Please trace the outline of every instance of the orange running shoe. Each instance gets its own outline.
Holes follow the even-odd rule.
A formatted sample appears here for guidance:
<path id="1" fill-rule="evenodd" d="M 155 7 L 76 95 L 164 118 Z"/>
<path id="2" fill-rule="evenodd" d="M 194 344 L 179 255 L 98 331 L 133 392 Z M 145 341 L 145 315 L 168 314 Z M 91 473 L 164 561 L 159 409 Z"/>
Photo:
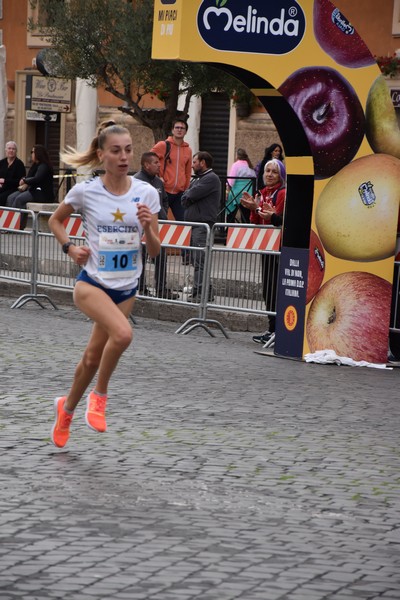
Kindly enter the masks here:
<path id="1" fill-rule="evenodd" d="M 55 420 L 51 433 L 51 437 L 53 444 L 57 447 L 61 448 L 65 446 L 69 438 L 70 434 L 70 425 L 73 418 L 73 414 L 68 414 L 64 409 L 64 405 L 66 400 L 66 396 L 62 396 L 64 397 L 59 397 L 54 400 Z"/>
<path id="2" fill-rule="evenodd" d="M 105 413 L 107 398 L 107 396 L 99 396 L 93 391 L 88 394 L 87 400 L 87 406 L 85 414 L 85 420 L 87 425 L 92 429 L 98 432 L 105 432 L 107 428 L 105 417 Z"/>

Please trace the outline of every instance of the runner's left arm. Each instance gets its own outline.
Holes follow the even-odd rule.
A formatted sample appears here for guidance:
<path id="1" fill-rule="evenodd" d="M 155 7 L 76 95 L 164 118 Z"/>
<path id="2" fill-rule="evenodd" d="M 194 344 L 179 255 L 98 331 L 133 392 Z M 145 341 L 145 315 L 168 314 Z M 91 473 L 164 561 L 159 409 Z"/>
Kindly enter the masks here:
<path id="1" fill-rule="evenodd" d="M 158 213 L 152 213 L 150 209 L 146 204 L 138 203 L 137 206 L 137 216 L 144 230 L 146 241 L 146 247 L 148 255 L 152 258 L 156 257 L 160 252 L 160 242 L 158 226 Z"/>

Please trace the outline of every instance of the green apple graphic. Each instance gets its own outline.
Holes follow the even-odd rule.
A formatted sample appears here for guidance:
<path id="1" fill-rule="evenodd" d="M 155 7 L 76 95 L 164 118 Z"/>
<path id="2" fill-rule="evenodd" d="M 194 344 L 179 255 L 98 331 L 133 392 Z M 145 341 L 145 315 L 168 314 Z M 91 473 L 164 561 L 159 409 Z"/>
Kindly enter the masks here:
<path id="1" fill-rule="evenodd" d="M 392 101 L 387 85 L 383 76 L 379 75 L 371 87 L 367 98 L 366 109 L 366 135 L 369 143 L 372 149 L 375 153 L 382 153 L 391 155 L 400 159 L 400 131 Z"/>

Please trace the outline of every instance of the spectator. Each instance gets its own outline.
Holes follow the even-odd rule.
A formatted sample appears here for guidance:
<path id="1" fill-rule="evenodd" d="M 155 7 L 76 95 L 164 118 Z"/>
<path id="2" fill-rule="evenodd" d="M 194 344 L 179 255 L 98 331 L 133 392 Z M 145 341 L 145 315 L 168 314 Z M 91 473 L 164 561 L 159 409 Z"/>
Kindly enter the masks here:
<path id="1" fill-rule="evenodd" d="M 264 156 L 262 160 L 257 163 L 255 170 L 257 178 L 256 186 L 257 190 L 261 190 L 265 185 L 263 180 L 265 164 L 271 159 L 275 158 L 282 161 L 283 163 L 284 159 L 283 150 L 280 144 L 274 143 L 265 148 Z"/>
<path id="2" fill-rule="evenodd" d="M 168 200 L 163 183 L 159 176 L 160 166 L 160 162 L 156 153 L 152 152 L 144 152 L 141 158 L 141 170 L 136 173 L 134 177 L 151 185 L 156 189 L 159 195 L 161 208 L 158 216 L 162 220 L 167 220 Z M 161 248 L 160 253 L 155 259 L 155 280 L 156 296 L 161 298 L 176 299 L 180 296 L 178 293 L 166 287 L 166 278 L 167 256 L 165 248 Z M 144 291 L 146 290 L 145 279 L 145 255 L 146 257 L 145 247 L 143 246 L 143 253 L 142 257 L 143 261 L 143 269 L 139 284 L 139 289 Z"/>
<path id="3" fill-rule="evenodd" d="M 192 181 L 189 188 L 183 194 L 182 199 L 182 203 L 185 208 L 184 220 L 201 223 L 206 223 L 211 227 L 216 224 L 221 194 L 221 183 L 219 178 L 212 168 L 213 160 L 211 155 L 207 152 L 200 151 L 193 156 L 193 170 L 196 177 Z M 194 278 L 193 289 L 189 300 L 198 301 L 201 299 L 204 267 L 204 251 L 197 251 L 193 250 L 191 258 L 194 269 Z M 207 241 L 207 232 L 205 227 L 200 227 L 192 226 L 191 246 L 204 249 Z M 211 286 L 208 292 L 208 300 L 213 301 L 213 292 Z"/>
<path id="4" fill-rule="evenodd" d="M 251 209 L 251 222 L 255 224 L 271 224 L 275 226 L 281 226 L 283 221 L 283 215 L 286 196 L 286 170 L 284 165 L 279 159 L 273 159 L 266 163 L 264 170 L 264 180 L 265 186 L 261 191 L 259 195 L 254 198 L 246 192 L 244 192 L 241 200 L 245 207 Z M 266 305 L 266 309 L 272 312 L 276 312 L 276 301 L 279 259 L 278 255 L 272 255 L 264 254 L 262 257 L 262 277 L 263 295 Z M 275 323 L 276 319 L 273 315 L 269 317 L 269 329 L 261 335 L 253 336 L 253 341 L 257 343 L 266 344 L 275 332 Z"/>
<path id="5" fill-rule="evenodd" d="M 32 160 L 32 165 L 29 170 L 27 176 L 20 179 L 18 190 L 10 195 L 7 201 L 7 205 L 14 208 L 25 209 L 28 202 L 38 202 L 49 203 L 54 202 L 53 174 L 53 170 L 49 156 L 45 147 L 39 144 L 35 144 L 31 152 Z M 20 229 L 25 229 L 27 218 L 27 214 L 22 214 Z"/>
<path id="6" fill-rule="evenodd" d="M 6 206 L 8 197 L 14 192 L 18 191 L 19 182 L 26 175 L 24 163 L 17 156 L 17 144 L 13 141 L 8 141 L 5 146 L 5 152 L 6 156 L 0 162 L 0 206 Z"/>
<path id="7" fill-rule="evenodd" d="M 184 140 L 188 127 L 187 123 L 182 120 L 178 119 L 173 122 L 172 133 L 165 141 L 161 141 L 155 144 L 151 151 L 156 153 L 160 162 L 160 176 L 163 180 L 168 199 L 168 205 L 172 212 L 175 219 L 183 222 L 184 216 L 184 210 L 181 200 L 183 192 L 189 187 L 191 175 L 192 151 L 190 147 Z"/>
<path id="8" fill-rule="evenodd" d="M 163 180 L 168 199 L 168 205 L 171 210 L 175 220 L 184 221 L 184 209 L 182 205 L 182 193 L 189 187 L 191 176 L 192 151 L 188 143 L 183 141 L 188 129 L 187 123 L 181 119 L 177 119 L 173 122 L 172 129 L 172 133 L 165 141 L 161 141 L 155 144 L 151 151 L 156 153 L 160 161 L 160 176 Z M 189 264 L 190 260 L 188 253 L 184 250 L 181 251 L 183 264 Z"/>
<path id="9" fill-rule="evenodd" d="M 241 209 L 241 221 L 249 223 L 250 211 L 241 205 L 240 199 L 244 191 L 251 193 L 253 189 L 253 183 L 256 176 L 253 166 L 245 150 L 239 147 L 236 152 L 236 159 L 230 169 L 227 182 L 227 187 L 229 191 L 226 203 L 226 218 L 227 222 L 235 222 L 239 206 Z"/>

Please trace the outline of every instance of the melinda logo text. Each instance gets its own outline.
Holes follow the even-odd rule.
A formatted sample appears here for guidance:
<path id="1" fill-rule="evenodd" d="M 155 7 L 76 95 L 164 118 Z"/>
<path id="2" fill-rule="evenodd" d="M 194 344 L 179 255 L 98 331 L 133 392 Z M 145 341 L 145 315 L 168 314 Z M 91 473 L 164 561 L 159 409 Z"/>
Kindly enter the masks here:
<path id="1" fill-rule="evenodd" d="M 214 14 L 218 16 L 222 15 L 226 15 L 226 23 L 224 27 L 224 31 L 228 31 L 232 28 L 239 33 L 250 33 L 280 35 L 297 36 L 299 33 L 299 20 L 288 18 L 285 19 L 285 10 L 281 8 L 280 16 L 269 20 L 267 17 L 258 15 L 258 11 L 250 5 L 247 10 L 247 14 L 234 16 L 228 8 L 209 7 L 204 13 L 203 19 L 205 28 L 210 31 L 211 27 L 209 20 L 209 15 Z"/>
<path id="2" fill-rule="evenodd" d="M 304 12 L 297 0 L 249 0 L 202 0 L 197 16 L 197 24 L 199 33 L 203 40 L 212 48 L 223 51 L 277 55 L 287 54 L 295 49 L 302 41 L 305 31 L 306 24 Z"/>

